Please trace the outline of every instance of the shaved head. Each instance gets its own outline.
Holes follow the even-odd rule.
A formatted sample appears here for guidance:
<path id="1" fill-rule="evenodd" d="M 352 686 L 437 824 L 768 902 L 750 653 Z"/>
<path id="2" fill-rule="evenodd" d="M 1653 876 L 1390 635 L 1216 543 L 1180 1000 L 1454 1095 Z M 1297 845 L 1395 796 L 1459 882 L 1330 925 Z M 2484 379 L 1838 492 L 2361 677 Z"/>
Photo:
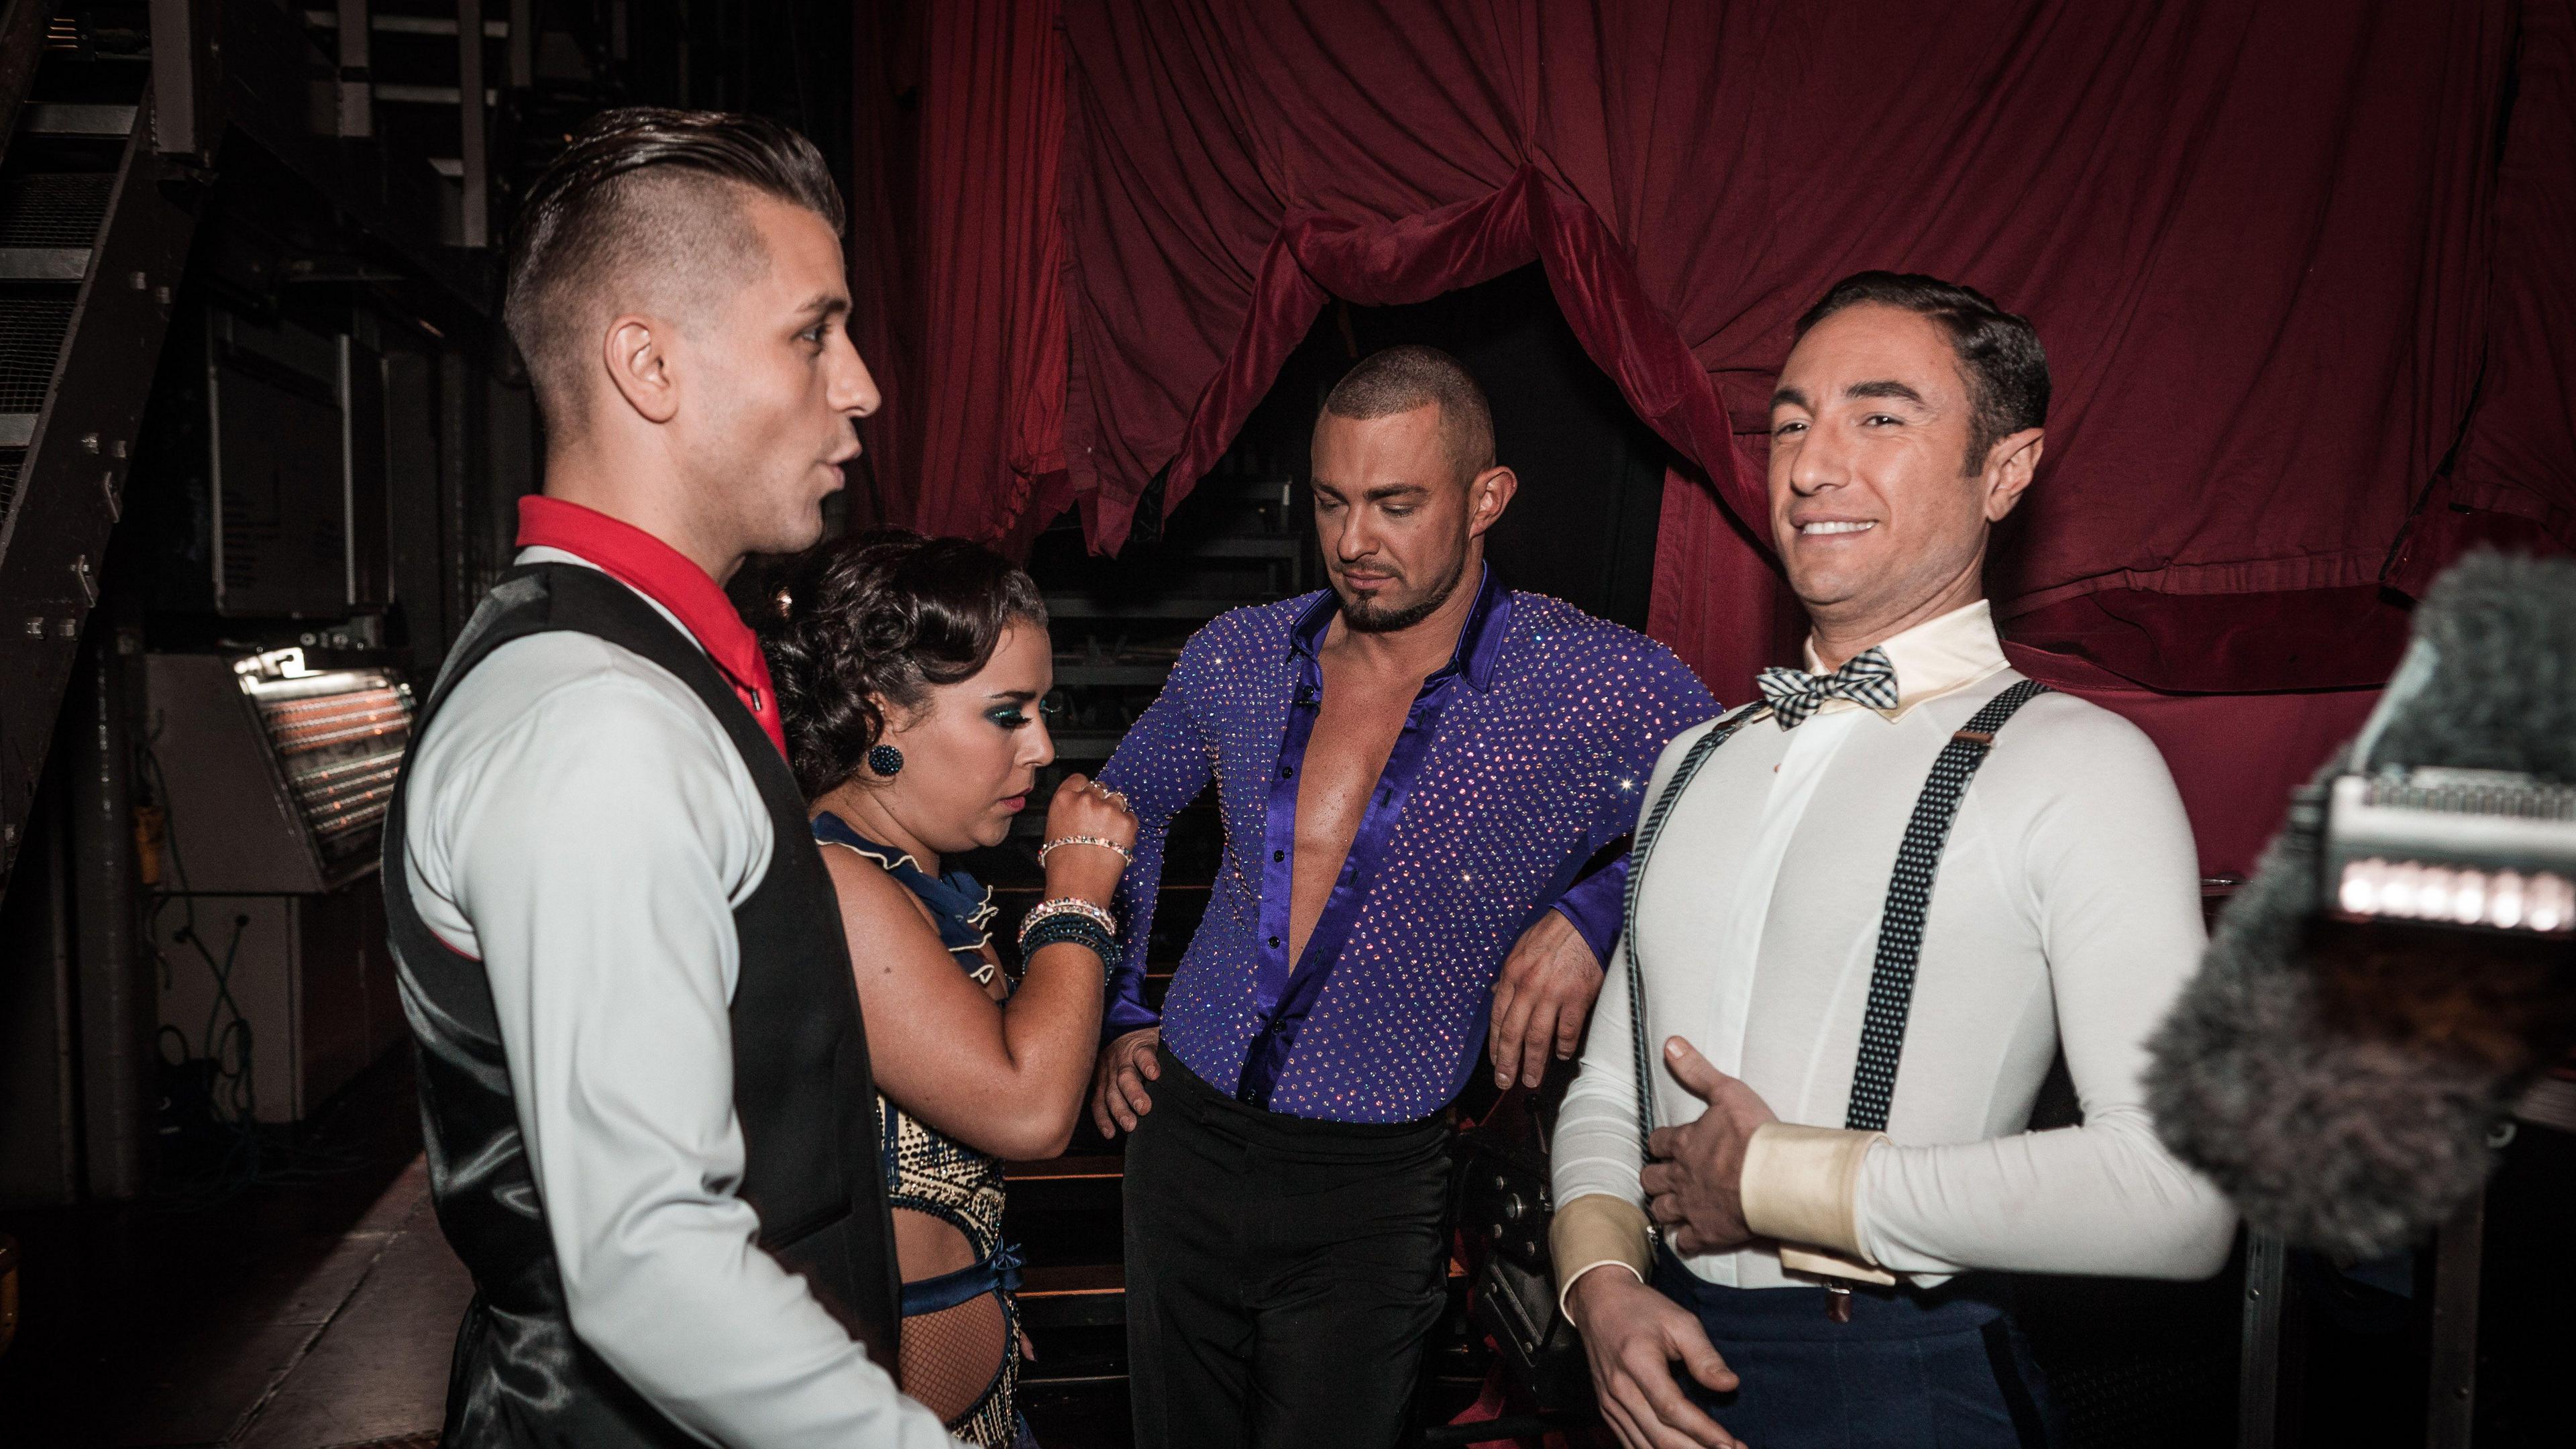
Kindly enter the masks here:
<path id="1" fill-rule="evenodd" d="M 509 253 L 505 323 L 525 360 L 546 426 L 558 439 L 576 433 L 606 330 L 615 317 L 634 314 L 663 317 L 686 329 L 704 321 L 717 301 L 766 276 L 772 261 L 748 209 L 762 195 L 812 211 L 838 233 L 844 216 L 839 195 L 811 142 L 776 124 L 742 115 L 635 107 L 605 112 L 570 137 L 566 151 L 541 173 L 526 197 Z"/>
<path id="2" fill-rule="evenodd" d="M 1326 414 L 1354 420 L 1370 420 L 1438 405 L 1443 445 L 1462 485 L 1495 465 L 1495 449 L 1490 407 L 1481 389 L 1469 372 L 1451 355 L 1429 346 L 1405 345 L 1382 350 L 1361 361 L 1332 390 L 1323 404 Z"/>

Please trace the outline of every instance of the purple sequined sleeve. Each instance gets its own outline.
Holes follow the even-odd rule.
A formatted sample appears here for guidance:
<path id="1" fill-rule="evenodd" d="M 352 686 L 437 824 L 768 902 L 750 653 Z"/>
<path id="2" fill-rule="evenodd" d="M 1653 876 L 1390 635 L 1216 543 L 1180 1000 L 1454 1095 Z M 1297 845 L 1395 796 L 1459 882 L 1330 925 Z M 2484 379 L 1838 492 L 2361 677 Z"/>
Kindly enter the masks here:
<path id="1" fill-rule="evenodd" d="M 1632 833 L 1643 804 L 1642 789 L 1666 746 L 1683 731 L 1723 712 L 1696 674 L 1660 644 L 1644 652 L 1629 675 L 1635 706 L 1626 712 L 1616 738 L 1623 797 L 1631 802 L 1613 835 Z M 1630 857 L 1626 853 L 1562 893 L 1553 907 L 1571 923 L 1598 960 L 1606 964 L 1622 927 Z"/>
<path id="2" fill-rule="evenodd" d="M 1168 834 L 1173 819 L 1196 798 L 1212 778 L 1211 751 L 1187 705 L 1203 669 L 1196 639 L 1181 657 L 1156 700 L 1128 731 L 1099 775 L 1100 782 L 1125 794 L 1140 823 L 1133 864 L 1123 873 L 1114 904 L 1126 945 L 1121 958 L 1110 970 L 1102 1023 L 1103 1040 L 1161 1023 L 1159 1014 L 1144 1002 L 1143 987 Z"/>
<path id="3" fill-rule="evenodd" d="M 1553 907 L 1569 921 L 1590 949 L 1596 961 L 1605 961 L 1622 925 L 1629 857 L 1624 853 L 1603 868 L 1566 890 Z"/>

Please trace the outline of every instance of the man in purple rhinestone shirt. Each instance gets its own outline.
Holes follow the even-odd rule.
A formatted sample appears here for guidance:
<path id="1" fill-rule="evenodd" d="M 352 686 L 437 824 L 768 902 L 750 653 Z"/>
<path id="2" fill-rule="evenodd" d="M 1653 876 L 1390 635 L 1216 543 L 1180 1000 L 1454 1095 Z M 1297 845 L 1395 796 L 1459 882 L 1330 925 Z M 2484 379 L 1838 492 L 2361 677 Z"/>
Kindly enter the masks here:
<path id="1" fill-rule="evenodd" d="M 1314 432 L 1312 486 L 1331 590 L 1223 615 L 1190 640 L 1166 687 L 1100 775 L 1131 802 L 1142 831 L 1119 897 L 1128 948 L 1113 972 L 1092 1111 L 1103 1133 L 1131 1132 L 1124 1177 L 1131 1400 L 1139 1449 L 1393 1445 L 1402 1435 L 1426 1340 L 1445 1302 L 1448 1107 L 1489 1030 L 1498 1081 L 1537 1083 L 1549 1054 L 1572 1056 L 1619 922 L 1626 860 L 1576 881 L 1583 864 L 1633 828 L 1646 779 L 1664 743 L 1718 709 L 1698 680 L 1663 646 L 1548 597 L 1507 591 L 1483 564 L 1483 539 L 1517 489 L 1513 471 L 1496 465 L 1488 403 L 1457 361 L 1428 347 L 1400 347 L 1367 358 L 1332 391 Z M 1207 910 L 1157 1019 L 1140 992 L 1168 824 L 1214 779 L 1226 850 Z"/>

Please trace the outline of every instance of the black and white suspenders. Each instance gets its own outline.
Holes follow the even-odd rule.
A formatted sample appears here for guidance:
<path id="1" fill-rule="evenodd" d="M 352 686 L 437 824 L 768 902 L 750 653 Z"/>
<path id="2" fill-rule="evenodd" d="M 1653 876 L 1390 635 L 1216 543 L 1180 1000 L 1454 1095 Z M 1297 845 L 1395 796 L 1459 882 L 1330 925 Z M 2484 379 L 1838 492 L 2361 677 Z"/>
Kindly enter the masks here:
<path id="1" fill-rule="evenodd" d="M 1940 858 L 1965 790 L 1995 743 L 1996 732 L 2024 705 L 2048 688 L 2027 678 L 2010 685 L 1983 706 L 1943 747 L 1917 800 L 1897 854 L 1881 922 L 1866 1013 L 1844 1126 L 1850 1130 L 1881 1131 L 1886 1124 L 1910 1009 L 1926 914 Z M 1652 1033 L 1646 1019 L 1644 987 L 1636 942 L 1637 906 L 1655 845 L 1671 810 L 1710 755 L 1745 724 L 1769 713 L 1758 705 L 1718 724 L 1686 753 L 1637 829 L 1624 903 L 1624 971 L 1630 999 L 1640 1154 L 1653 1129 Z"/>

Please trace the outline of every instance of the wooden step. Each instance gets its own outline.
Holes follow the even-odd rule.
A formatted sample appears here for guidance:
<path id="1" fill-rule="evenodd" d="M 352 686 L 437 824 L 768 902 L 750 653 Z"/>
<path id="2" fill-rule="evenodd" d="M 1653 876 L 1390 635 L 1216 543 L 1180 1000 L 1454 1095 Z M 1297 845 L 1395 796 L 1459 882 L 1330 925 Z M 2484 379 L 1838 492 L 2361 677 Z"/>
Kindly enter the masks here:
<path id="1" fill-rule="evenodd" d="M 1219 536 L 1180 546 L 1173 551 L 1188 558 L 1239 558 L 1293 560 L 1299 557 L 1303 544 L 1302 538 L 1290 536 Z"/>
<path id="2" fill-rule="evenodd" d="M 1037 897 L 1044 893 L 1043 882 L 988 883 L 998 898 L 1022 895 Z M 1159 888 L 1159 893 L 1166 896 L 1181 893 L 1206 893 L 1212 889 L 1210 882 L 1166 881 Z"/>
<path id="3" fill-rule="evenodd" d="M 1249 605 L 1270 602 L 1269 598 L 1190 599 L 1180 598 L 1128 601 L 1098 601 L 1088 598 L 1049 596 L 1046 601 L 1050 619 L 1210 620 L 1226 612 Z"/>
<path id="4" fill-rule="evenodd" d="M 1052 736 L 1058 762 L 1084 763 L 1109 760 L 1124 736 L 1119 734 L 1055 732 Z"/>
<path id="5" fill-rule="evenodd" d="M 1053 1265 L 1024 1268 L 1017 1298 L 1020 1313 L 1031 1328 L 1106 1326 L 1124 1323 L 1122 1264 Z"/>
<path id="6" fill-rule="evenodd" d="M 1012 1212 L 1023 1215 L 1098 1215 L 1104 1230 L 1113 1232 L 1121 1201 L 1123 1181 L 1123 1156 L 1115 1152 L 1077 1154 L 1039 1162 L 1013 1162 L 1005 1164 L 1005 1180 Z"/>
<path id="7" fill-rule="evenodd" d="M 1017 1300 L 1023 1320 L 1033 1329 L 1110 1326 L 1124 1323 L 1123 1264 L 1085 1264 L 1024 1267 Z M 1447 1266 L 1447 1277 L 1453 1287 L 1466 1279 L 1465 1267 L 1452 1257 Z"/>
<path id="8" fill-rule="evenodd" d="M 1124 686 L 1160 687 L 1169 679 L 1170 666 L 1159 664 L 1076 663 L 1057 664 L 1054 674 L 1054 683 L 1061 688 Z"/>

